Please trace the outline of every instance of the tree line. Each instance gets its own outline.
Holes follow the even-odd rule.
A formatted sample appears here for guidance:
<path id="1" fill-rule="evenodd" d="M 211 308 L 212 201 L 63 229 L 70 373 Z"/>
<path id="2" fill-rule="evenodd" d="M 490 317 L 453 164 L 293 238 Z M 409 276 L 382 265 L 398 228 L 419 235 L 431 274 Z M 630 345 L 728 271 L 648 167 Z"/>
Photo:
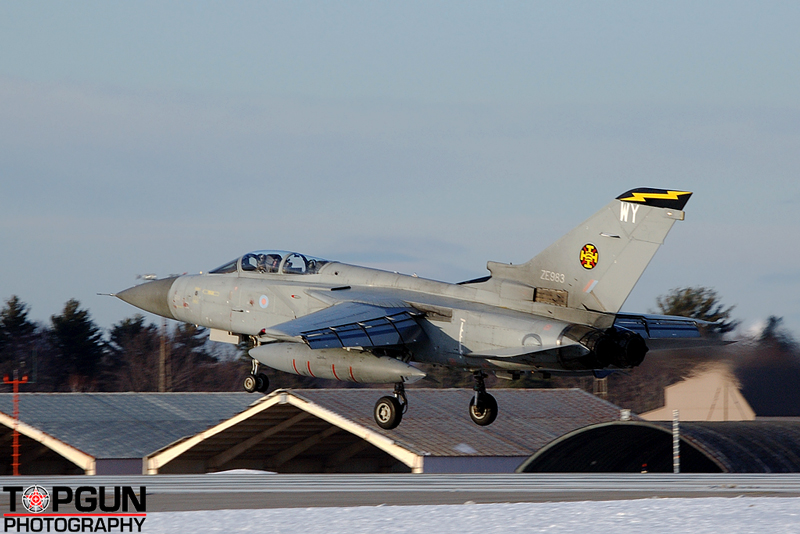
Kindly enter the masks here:
<path id="1" fill-rule="evenodd" d="M 239 350 L 228 350 L 223 346 L 207 342 L 207 333 L 204 328 L 182 323 L 168 330 L 146 322 L 140 313 L 115 324 L 105 333 L 75 299 L 68 300 L 60 314 L 51 316 L 47 325 L 29 319 L 29 306 L 15 295 L 8 299 L 0 312 L 0 377 L 28 376 L 24 391 L 71 392 L 112 391 L 158 391 L 161 384 L 166 391 L 235 391 L 239 388 L 243 370 L 247 364 Z M 162 347 L 167 357 L 166 376 L 160 376 Z"/>

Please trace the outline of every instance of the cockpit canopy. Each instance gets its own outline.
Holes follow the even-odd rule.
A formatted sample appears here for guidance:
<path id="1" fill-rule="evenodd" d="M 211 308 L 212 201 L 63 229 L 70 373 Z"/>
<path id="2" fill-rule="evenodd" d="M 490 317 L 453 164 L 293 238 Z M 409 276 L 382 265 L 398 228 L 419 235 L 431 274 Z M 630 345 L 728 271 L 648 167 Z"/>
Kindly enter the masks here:
<path id="1" fill-rule="evenodd" d="M 260 250 L 249 253 L 209 272 L 211 274 L 220 274 L 240 272 L 287 274 L 316 274 L 322 266 L 330 262 L 323 259 L 287 251 Z"/>

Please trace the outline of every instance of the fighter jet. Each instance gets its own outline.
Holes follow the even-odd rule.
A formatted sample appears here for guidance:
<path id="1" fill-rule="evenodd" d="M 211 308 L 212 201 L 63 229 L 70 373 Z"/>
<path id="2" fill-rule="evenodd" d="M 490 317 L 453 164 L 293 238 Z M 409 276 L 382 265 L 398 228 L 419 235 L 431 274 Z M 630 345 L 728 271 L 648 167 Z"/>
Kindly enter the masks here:
<path id="1" fill-rule="evenodd" d="M 637 187 L 621 195 L 532 259 L 520 265 L 487 262 L 488 276 L 455 284 L 332 261 L 294 252 L 270 250 L 250 252 L 208 272 L 149 281 L 115 295 L 129 304 L 164 317 L 209 328 L 211 340 L 248 345 L 253 368 L 244 381 L 244 390 L 266 392 L 269 382 L 259 365 L 294 374 L 349 382 L 394 384 L 394 394 L 380 398 L 374 406 L 374 419 L 381 428 L 391 429 L 399 425 L 409 405 L 404 386 L 427 376 L 415 363 L 434 364 L 473 373 L 475 393 L 469 403 L 468 414 L 477 425 L 490 425 L 498 414 L 498 404 L 483 382 L 490 372 L 507 379 L 533 372 L 546 377 L 556 373 L 602 375 L 639 366 L 648 351 L 713 344 L 703 333 L 703 322 L 687 318 L 619 313 L 624 302 L 675 222 L 684 220 L 684 208 L 692 192 Z"/>

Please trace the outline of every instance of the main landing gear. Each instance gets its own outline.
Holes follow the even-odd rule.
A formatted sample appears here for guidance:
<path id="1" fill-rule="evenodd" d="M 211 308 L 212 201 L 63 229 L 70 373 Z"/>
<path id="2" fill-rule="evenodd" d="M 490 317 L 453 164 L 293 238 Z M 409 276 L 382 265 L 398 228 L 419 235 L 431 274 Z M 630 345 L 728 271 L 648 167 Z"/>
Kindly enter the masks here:
<path id="1" fill-rule="evenodd" d="M 408 407 L 408 402 L 406 397 L 403 382 L 395 385 L 393 396 L 382 396 L 374 406 L 374 419 L 381 428 L 388 430 L 396 428 L 401 422 L 403 415 Z M 473 422 L 481 427 L 489 425 L 496 419 L 498 412 L 498 407 L 496 399 L 486 391 L 484 380 L 487 375 L 481 371 L 475 371 L 474 375 L 475 383 L 474 389 L 475 393 L 469 404 L 469 415 Z"/>
<path id="2" fill-rule="evenodd" d="M 481 371 L 475 371 L 474 374 L 475 383 L 474 387 L 475 393 L 469 404 L 469 414 L 473 422 L 480 426 L 485 426 L 489 425 L 496 419 L 498 412 L 498 406 L 495 398 L 486 391 L 484 379 L 487 375 Z"/>
<path id="3" fill-rule="evenodd" d="M 258 392 L 265 393 L 269 387 L 269 380 L 266 374 L 258 372 L 259 364 L 257 360 L 253 359 L 252 364 L 251 373 L 244 379 L 243 386 L 248 393 Z"/>
<path id="4" fill-rule="evenodd" d="M 377 424 L 382 428 L 387 430 L 396 428 L 402 420 L 403 415 L 407 409 L 408 403 L 405 393 L 403 382 L 395 384 L 393 396 L 385 396 L 380 398 L 375 405 L 374 410 L 374 418 Z"/>

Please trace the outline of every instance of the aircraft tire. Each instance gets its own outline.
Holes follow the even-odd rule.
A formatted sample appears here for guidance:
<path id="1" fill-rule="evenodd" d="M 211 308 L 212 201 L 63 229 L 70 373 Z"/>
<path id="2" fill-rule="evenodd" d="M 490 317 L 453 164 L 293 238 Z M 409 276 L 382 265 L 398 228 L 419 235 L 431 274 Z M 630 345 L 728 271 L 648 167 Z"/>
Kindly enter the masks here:
<path id="1" fill-rule="evenodd" d="M 377 424 L 382 428 L 387 430 L 396 428 L 401 423 L 403 411 L 399 401 L 396 397 L 390 396 L 384 396 L 379 399 L 375 405 L 374 412 L 374 418 Z"/>
<path id="2" fill-rule="evenodd" d="M 244 389 L 249 393 L 254 393 L 257 389 L 258 382 L 256 376 L 250 374 L 244 379 L 243 384 Z"/>
<path id="3" fill-rule="evenodd" d="M 478 395 L 478 402 L 476 407 L 475 396 L 470 400 L 469 407 L 469 414 L 473 422 L 480 426 L 488 426 L 496 419 L 498 412 L 498 406 L 495 398 L 490 394 L 483 392 Z"/>
<path id="4" fill-rule="evenodd" d="M 262 373 L 258 373 L 255 378 L 256 382 L 256 388 L 255 390 L 259 392 L 264 393 L 269 389 L 269 380 L 266 374 Z"/>

